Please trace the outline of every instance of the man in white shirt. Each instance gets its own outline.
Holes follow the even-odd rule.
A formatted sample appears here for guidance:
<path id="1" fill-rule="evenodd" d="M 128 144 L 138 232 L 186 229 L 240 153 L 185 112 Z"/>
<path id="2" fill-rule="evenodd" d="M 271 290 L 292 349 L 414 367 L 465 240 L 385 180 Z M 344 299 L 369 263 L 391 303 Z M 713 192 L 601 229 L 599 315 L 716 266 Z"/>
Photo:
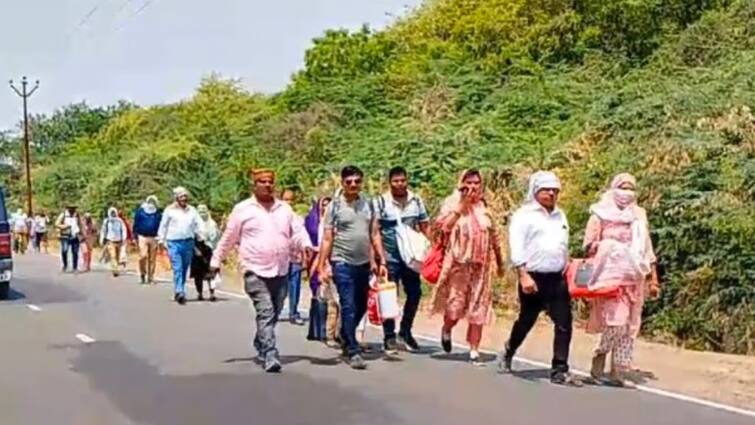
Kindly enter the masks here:
<path id="1" fill-rule="evenodd" d="M 76 205 L 69 205 L 64 212 L 60 214 L 56 221 L 56 226 L 59 231 L 61 251 L 62 271 L 65 272 L 68 270 L 68 253 L 71 252 L 72 270 L 75 274 L 78 270 L 78 261 L 82 224 Z"/>
<path id="2" fill-rule="evenodd" d="M 542 311 L 546 311 L 554 324 L 554 349 L 551 374 L 551 382 L 555 384 L 581 386 L 581 381 L 569 374 L 568 358 L 572 333 L 572 322 L 571 301 L 567 285 L 564 279 L 563 272 L 567 265 L 569 228 L 565 213 L 556 205 L 561 186 L 558 177 L 551 172 L 539 171 L 530 177 L 528 194 L 526 203 L 515 212 L 512 218 L 509 232 L 512 264 L 518 270 L 520 309 L 519 316 L 512 329 L 510 338 L 502 355 L 500 367 L 500 372 L 511 372 L 514 354 L 521 345 Z"/>
<path id="3" fill-rule="evenodd" d="M 175 202 L 164 210 L 158 233 L 158 243 L 166 247 L 173 272 L 174 290 L 175 294 L 174 298 L 177 303 L 183 306 L 186 302 L 185 283 L 193 256 L 195 237 L 202 238 L 200 233 L 200 218 L 195 208 L 188 204 L 189 194 L 185 188 L 178 187 L 173 190 Z"/>

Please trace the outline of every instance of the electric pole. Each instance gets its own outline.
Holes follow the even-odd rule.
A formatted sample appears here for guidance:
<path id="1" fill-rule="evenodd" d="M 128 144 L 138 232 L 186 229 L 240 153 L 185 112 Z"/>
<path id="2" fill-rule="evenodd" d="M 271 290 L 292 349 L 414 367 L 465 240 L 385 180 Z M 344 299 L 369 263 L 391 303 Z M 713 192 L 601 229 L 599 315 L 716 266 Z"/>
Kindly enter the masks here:
<path id="1" fill-rule="evenodd" d="M 28 98 L 39 88 L 39 80 L 36 81 L 34 87 L 28 90 L 28 81 L 26 76 L 23 76 L 21 82 L 21 91 L 14 84 L 13 80 L 9 80 L 9 85 L 18 96 L 22 98 L 23 102 L 23 126 L 24 148 L 24 157 L 26 177 L 27 207 L 27 211 L 28 217 L 33 217 L 33 202 L 30 160 L 30 145 L 27 102 Z"/>

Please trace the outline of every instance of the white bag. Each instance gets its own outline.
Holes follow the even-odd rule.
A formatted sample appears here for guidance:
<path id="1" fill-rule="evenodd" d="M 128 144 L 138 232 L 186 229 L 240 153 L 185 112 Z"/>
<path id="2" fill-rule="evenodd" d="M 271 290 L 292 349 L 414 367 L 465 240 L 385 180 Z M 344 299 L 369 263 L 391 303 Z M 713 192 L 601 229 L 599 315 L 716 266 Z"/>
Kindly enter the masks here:
<path id="1" fill-rule="evenodd" d="M 421 233 L 416 231 L 410 227 L 399 222 L 395 229 L 396 233 L 396 238 L 400 254 L 403 261 L 408 267 L 416 272 L 420 272 L 425 259 L 431 247 L 430 241 Z"/>
<path id="2" fill-rule="evenodd" d="M 384 321 L 388 319 L 395 319 L 399 317 L 401 311 L 398 300 L 398 288 L 395 283 L 386 281 L 375 286 L 374 276 L 371 285 L 376 288 L 377 294 L 378 309 L 380 318 Z"/>
<path id="3" fill-rule="evenodd" d="M 215 290 L 216 289 L 220 286 L 222 282 L 222 278 L 221 273 L 218 273 L 210 280 L 209 285 L 211 290 Z"/>

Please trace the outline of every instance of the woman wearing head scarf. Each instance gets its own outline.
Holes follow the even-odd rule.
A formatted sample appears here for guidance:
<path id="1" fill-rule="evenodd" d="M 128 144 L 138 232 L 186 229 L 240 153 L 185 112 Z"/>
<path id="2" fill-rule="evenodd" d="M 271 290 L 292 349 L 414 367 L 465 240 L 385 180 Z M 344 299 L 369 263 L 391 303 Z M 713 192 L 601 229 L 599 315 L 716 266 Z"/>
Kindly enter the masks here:
<path id="1" fill-rule="evenodd" d="M 111 262 L 111 268 L 114 278 L 119 275 L 122 251 L 122 247 L 128 241 L 128 234 L 126 229 L 126 225 L 118 215 L 118 210 L 111 206 L 108 210 L 108 214 L 102 225 L 100 233 L 100 244 L 108 250 Z"/>
<path id="2" fill-rule="evenodd" d="M 632 364 L 634 341 L 640 329 L 642 309 L 644 304 L 646 279 L 650 276 L 650 292 L 653 297 L 659 292 L 658 280 L 654 265 L 656 259 L 650 238 L 646 212 L 636 204 L 636 179 L 630 174 L 624 173 L 616 176 L 598 203 L 590 207 L 591 216 L 588 222 L 583 246 L 593 260 L 594 270 L 588 286 L 596 288 L 620 286 L 619 296 L 609 298 L 601 298 L 593 301 L 587 331 L 602 334 L 594 353 L 591 375 L 594 380 L 603 380 L 607 353 L 612 353 L 611 372 L 607 382 L 618 386 L 635 387 L 634 383 L 626 378 Z"/>
<path id="3" fill-rule="evenodd" d="M 202 238 L 196 238 L 194 248 L 194 256 L 193 256 L 190 270 L 191 276 L 194 279 L 199 301 L 204 300 L 203 291 L 203 285 L 206 280 L 209 288 L 211 302 L 216 302 L 215 289 L 213 282 L 214 277 L 210 270 L 210 261 L 212 257 L 213 251 L 221 235 L 219 231 L 218 226 L 211 216 L 209 209 L 206 205 L 202 204 L 197 207 L 197 212 L 200 218 L 199 225 L 199 233 Z"/>
<path id="4" fill-rule="evenodd" d="M 479 346 L 481 341 L 483 325 L 489 323 L 493 317 L 492 302 L 492 279 L 491 272 L 492 260 L 496 261 L 499 273 L 504 272 L 503 259 L 495 226 L 483 198 L 484 188 L 481 172 L 475 170 L 467 170 L 462 173 L 455 192 L 445 199 L 435 226 L 440 230 L 446 243 L 444 259 L 439 280 L 433 296 L 433 313 L 443 313 L 442 344 L 445 351 L 450 353 L 452 346 L 451 331 L 458 321 L 464 317 L 468 321 L 467 340 L 470 346 L 470 360 L 475 363 L 479 358 Z"/>
<path id="5" fill-rule="evenodd" d="M 338 308 L 336 300 L 319 296 L 320 283 L 316 268 L 319 260 L 317 256 L 324 229 L 324 215 L 331 201 L 331 197 L 323 197 L 313 202 L 312 206 L 304 221 L 304 225 L 313 247 L 314 253 L 308 266 L 310 278 L 310 288 L 312 296 L 310 308 L 310 318 L 308 340 L 329 341 L 334 341 L 336 336 Z M 333 320 L 327 320 L 332 316 Z"/>

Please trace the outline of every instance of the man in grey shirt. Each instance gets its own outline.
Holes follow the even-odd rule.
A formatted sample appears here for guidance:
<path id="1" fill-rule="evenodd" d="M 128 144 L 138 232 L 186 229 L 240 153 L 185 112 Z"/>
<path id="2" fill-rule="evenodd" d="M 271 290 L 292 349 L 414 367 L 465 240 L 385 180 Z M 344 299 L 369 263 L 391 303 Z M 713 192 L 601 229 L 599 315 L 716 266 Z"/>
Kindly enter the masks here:
<path id="1" fill-rule="evenodd" d="M 356 336 L 356 329 L 366 311 L 370 274 L 384 276 L 386 272 L 385 256 L 373 206 L 371 200 L 361 193 L 361 187 L 363 180 L 363 173 L 358 167 L 348 166 L 341 171 L 341 194 L 337 196 L 329 206 L 325 217 L 324 232 L 318 269 L 323 284 L 328 284 L 332 277 L 338 291 L 341 305 L 341 337 L 345 355 L 348 357 L 351 367 L 355 369 L 362 369 L 366 368 Z"/>

